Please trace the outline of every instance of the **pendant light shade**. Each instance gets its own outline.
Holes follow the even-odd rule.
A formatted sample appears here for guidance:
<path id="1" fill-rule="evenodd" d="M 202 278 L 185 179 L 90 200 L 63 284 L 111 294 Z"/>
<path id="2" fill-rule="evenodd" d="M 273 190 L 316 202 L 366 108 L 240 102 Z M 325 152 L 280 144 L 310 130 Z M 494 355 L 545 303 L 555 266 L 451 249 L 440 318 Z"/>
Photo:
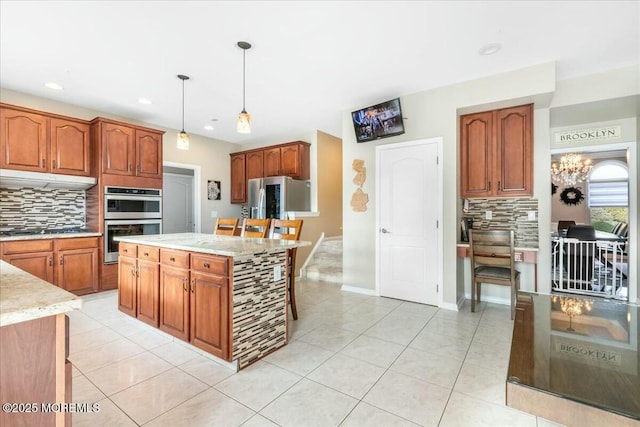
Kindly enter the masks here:
<path id="1" fill-rule="evenodd" d="M 178 133 L 177 138 L 177 148 L 181 150 L 189 150 L 189 135 L 185 132 L 184 127 L 184 82 L 191 77 L 184 75 L 177 75 L 178 78 L 182 80 L 182 130 Z"/>
<path id="2" fill-rule="evenodd" d="M 245 80 L 246 76 L 245 67 L 245 60 L 246 50 L 250 49 L 252 46 L 249 42 L 240 41 L 236 44 L 243 50 L 243 107 L 241 112 L 238 117 L 237 124 L 237 132 L 246 134 L 251 133 L 251 118 L 250 114 L 246 112 L 245 105 Z"/>

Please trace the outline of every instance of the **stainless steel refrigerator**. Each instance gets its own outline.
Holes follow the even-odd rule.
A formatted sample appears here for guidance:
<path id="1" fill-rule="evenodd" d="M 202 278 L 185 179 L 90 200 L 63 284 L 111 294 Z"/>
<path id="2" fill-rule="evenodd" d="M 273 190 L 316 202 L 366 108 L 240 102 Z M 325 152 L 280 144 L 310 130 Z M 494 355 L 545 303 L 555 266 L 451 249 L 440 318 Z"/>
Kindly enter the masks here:
<path id="1" fill-rule="evenodd" d="M 293 178 L 284 176 L 276 176 L 278 177 L 257 178 L 248 180 L 248 201 L 250 218 L 269 218 L 286 219 L 287 212 L 294 211 L 310 211 L 310 181 L 306 180 L 294 180 Z"/>

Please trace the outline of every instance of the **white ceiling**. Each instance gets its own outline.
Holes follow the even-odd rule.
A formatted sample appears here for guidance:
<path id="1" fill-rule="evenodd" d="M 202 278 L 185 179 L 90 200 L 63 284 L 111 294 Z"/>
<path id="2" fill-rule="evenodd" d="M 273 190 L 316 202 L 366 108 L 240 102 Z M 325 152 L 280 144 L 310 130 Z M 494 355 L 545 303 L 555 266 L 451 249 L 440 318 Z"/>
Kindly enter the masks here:
<path id="1" fill-rule="evenodd" d="M 182 83 L 175 75 L 186 74 L 192 77 L 185 84 L 185 131 L 235 143 L 278 143 L 303 138 L 318 129 L 338 136 L 342 135 L 341 112 L 428 89 L 556 60 L 559 80 L 640 63 L 640 2 L 636 1 L 495 1 L 460 1 L 440 2 L 418 1 L 134 1 L 1 1 L 0 6 L 0 86 L 2 87 L 179 130 L 182 118 Z M 242 39 L 255 45 L 246 54 L 246 110 L 252 115 L 253 131 L 249 136 L 235 133 L 235 120 L 242 107 L 242 51 L 235 44 Z M 502 50 L 492 56 L 479 56 L 478 49 L 487 43 L 501 43 Z M 65 88 L 55 92 L 43 86 L 53 80 Z M 152 99 L 153 105 L 139 104 L 140 97 Z M 209 123 L 216 127 L 212 132 L 202 128 Z"/>

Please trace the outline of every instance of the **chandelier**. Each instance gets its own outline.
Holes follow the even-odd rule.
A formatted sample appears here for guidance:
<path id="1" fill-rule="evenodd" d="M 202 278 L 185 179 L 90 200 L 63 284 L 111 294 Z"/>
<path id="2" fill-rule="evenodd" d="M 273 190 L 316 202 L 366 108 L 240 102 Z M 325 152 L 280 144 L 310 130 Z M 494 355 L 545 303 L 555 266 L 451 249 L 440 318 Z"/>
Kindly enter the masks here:
<path id="1" fill-rule="evenodd" d="M 572 318 L 575 316 L 579 316 L 583 314 L 583 310 L 586 311 L 591 311 L 592 307 L 593 301 L 588 299 L 582 299 L 567 297 L 563 297 L 553 296 L 552 300 L 554 303 L 560 301 L 560 310 L 569 316 L 569 326 L 566 331 L 575 331 L 572 327 Z"/>
<path id="2" fill-rule="evenodd" d="M 555 163 L 552 164 L 551 173 L 552 180 L 562 184 L 566 187 L 571 187 L 586 180 L 586 178 L 592 167 L 590 159 L 582 160 L 580 155 L 576 154 L 568 154 L 561 157 L 559 165 Z"/>

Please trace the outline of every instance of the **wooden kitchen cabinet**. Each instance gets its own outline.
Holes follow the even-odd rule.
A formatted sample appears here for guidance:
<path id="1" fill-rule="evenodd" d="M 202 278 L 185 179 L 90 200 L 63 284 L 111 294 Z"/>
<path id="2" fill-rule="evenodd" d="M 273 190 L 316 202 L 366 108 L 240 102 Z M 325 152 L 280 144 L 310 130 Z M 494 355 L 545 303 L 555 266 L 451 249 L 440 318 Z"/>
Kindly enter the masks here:
<path id="1" fill-rule="evenodd" d="M 53 239 L 45 239 L 41 240 L 19 241 L 0 242 L 0 244 L 3 260 L 37 277 L 50 283 L 54 283 L 54 244 Z"/>
<path id="2" fill-rule="evenodd" d="M 29 171 L 84 176 L 91 176 L 91 148 L 89 123 L 81 120 L 52 115 L 20 107 L 11 107 L 3 103 L 0 107 L 0 121 L 2 130 L 0 134 L 0 168 Z"/>
<path id="3" fill-rule="evenodd" d="M 141 245 L 137 246 L 132 244 L 121 242 L 119 246 L 119 261 L 118 268 L 119 272 L 118 289 L 119 296 L 118 305 L 121 311 L 154 327 L 159 327 L 159 248 Z"/>
<path id="4" fill-rule="evenodd" d="M 98 262 L 98 244 L 99 238 L 56 239 L 56 256 L 58 261 L 56 285 L 68 291 L 79 295 L 93 292 L 97 292 L 99 275 L 98 271 L 99 267 Z"/>
<path id="5" fill-rule="evenodd" d="M 257 178 L 261 178 L 265 176 L 263 171 L 264 169 L 263 163 L 264 161 L 264 155 L 263 151 L 254 151 L 246 153 L 246 180 Z"/>
<path id="6" fill-rule="evenodd" d="M 120 242 L 119 246 L 118 271 L 118 306 L 119 310 L 133 317 L 136 317 L 137 301 L 137 268 L 136 245 L 129 244 Z"/>
<path id="7" fill-rule="evenodd" d="M 88 123 L 68 120 L 63 120 L 55 118 L 50 118 L 50 138 L 51 172 L 70 175 L 87 176 L 91 176 L 91 156 L 90 133 L 90 126 Z"/>
<path id="8" fill-rule="evenodd" d="M 532 123 L 533 112 L 532 104 L 521 106 L 460 116 L 460 152 L 461 184 L 460 193 L 463 198 L 530 196 L 533 194 L 533 146 Z"/>
<path id="9" fill-rule="evenodd" d="M 154 327 L 158 327 L 159 323 L 159 276 L 160 272 L 159 255 L 159 248 L 140 245 L 136 248 L 138 256 L 137 261 L 136 284 L 136 299 L 137 303 L 136 310 L 136 317 L 140 320 Z"/>
<path id="10" fill-rule="evenodd" d="M 275 176 L 289 176 L 295 179 L 310 179 L 310 144 L 302 141 L 294 142 L 231 154 L 231 203 L 245 203 L 247 199 L 247 183 L 248 179 Z"/>
<path id="11" fill-rule="evenodd" d="M 101 154 L 100 159 L 102 174 L 144 177 L 162 179 L 162 132 L 101 118 L 96 118 L 91 122 L 94 129 L 93 133 L 98 140 L 99 149 Z"/>
<path id="12" fill-rule="evenodd" d="M 41 404 L 71 403 L 72 385 L 71 363 L 67 360 L 69 345 L 68 317 L 63 313 L 58 314 L 11 324 L 0 327 L 0 340 L 2 347 L 0 354 L 0 400 L 4 403 L 15 403 L 33 410 L 7 411 L 0 412 L 0 426 L 72 426 L 72 413 L 68 411 L 43 411 Z"/>
<path id="13" fill-rule="evenodd" d="M 245 171 L 246 163 L 246 157 L 244 153 L 239 154 L 231 154 L 231 166 L 230 164 L 231 175 L 230 179 L 231 185 L 231 203 L 243 203 L 247 201 L 247 196 L 246 189 L 247 185 L 246 170 Z"/>
<path id="14" fill-rule="evenodd" d="M 278 146 L 277 148 L 265 149 L 263 151 L 264 160 L 263 177 L 276 176 L 281 175 L 281 150 Z"/>
<path id="15" fill-rule="evenodd" d="M 230 353 L 230 343 L 229 273 L 232 269 L 229 257 L 211 255 L 139 245 L 121 242 L 119 261 L 119 309 L 124 312 L 148 323 L 173 336 L 188 342 L 214 355 L 228 360 Z M 154 315 L 149 313 L 158 313 L 158 323 L 150 322 Z M 145 268 L 151 269 L 145 275 Z"/>
<path id="16" fill-rule="evenodd" d="M 228 313 L 227 309 L 228 293 L 227 279 L 223 277 L 191 272 L 191 285 L 192 293 L 190 301 L 190 340 L 193 345 L 221 358 L 226 358 L 228 338 Z"/>
<path id="17" fill-rule="evenodd" d="M 297 179 L 309 179 L 309 144 L 299 141 L 264 150 L 264 176 L 288 176 Z"/>
<path id="18" fill-rule="evenodd" d="M 188 269 L 171 267 L 161 264 L 160 269 L 160 329 L 182 340 L 188 341 L 189 337 L 189 298 L 190 292 L 189 273 Z"/>
<path id="19" fill-rule="evenodd" d="M 2 242 L 2 259 L 15 266 L 46 281 L 75 294 L 80 295 L 98 291 L 98 251 L 99 237 L 82 237 L 80 238 L 46 239 Z"/>

